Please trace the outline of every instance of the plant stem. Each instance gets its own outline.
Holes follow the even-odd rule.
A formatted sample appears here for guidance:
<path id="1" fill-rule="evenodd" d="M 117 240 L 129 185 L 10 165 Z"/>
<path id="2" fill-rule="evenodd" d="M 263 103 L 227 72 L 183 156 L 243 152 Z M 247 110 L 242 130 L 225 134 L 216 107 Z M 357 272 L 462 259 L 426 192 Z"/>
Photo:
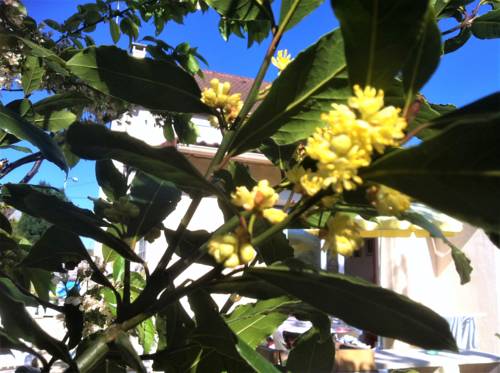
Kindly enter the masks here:
<path id="1" fill-rule="evenodd" d="M 98 337 L 81 355 L 76 358 L 75 362 L 77 366 L 80 373 L 86 373 L 91 371 L 104 359 L 108 352 L 109 348 L 107 338 L 105 334 Z"/>
<path id="2" fill-rule="evenodd" d="M 35 162 L 44 158 L 44 156 L 40 153 L 42 152 L 35 152 L 37 153 L 30 154 L 15 161 L 11 163 L 9 163 L 4 167 L 0 170 L 0 179 L 4 177 L 12 171 L 21 166 L 28 163 Z"/>
<path id="3" fill-rule="evenodd" d="M 194 196 L 188 208 L 177 229 L 174 237 L 171 242 L 172 243 L 168 246 L 172 246 L 172 250 L 175 252 L 182 239 L 182 237 L 185 232 L 201 201 L 201 196 Z M 167 266 L 170 259 L 167 257 L 172 255 L 170 254 L 166 256 L 167 252 L 165 252 L 158 264 L 153 274 L 158 271 L 163 269 Z"/>
<path id="4" fill-rule="evenodd" d="M 470 27 L 475 18 L 476 18 L 480 8 L 484 1 L 480 0 L 470 14 L 466 13 L 464 18 L 462 22 L 461 22 L 457 25 L 449 29 L 442 32 L 441 35 L 445 35 L 449 34 L 466 27 Z"/>
<path id="5" fill-rule="evenodd" d="M 131 279 L 130 268 L 130 260 L 126 259 L 125 258 L 124 269 L 124 278 L 123 299 L 123 303 L 125 306 L 130 304 L 130 283 Z"/>
<path id="6" fill-rule="evenodd" d="M 43 159 L 38 159 L 40 160 L 36 160 L 31 169 L 23 178 L 20 182 L 21 183 L 29 183 L 33 177 L 37 174 L 40 168 L 42 163 L 43 163 Z"/>
<path id="7" fill-rule="evenodd" d="M 252 214 L 250 217 L 248 227 L 248 231 L 251 238 L 253 235 L 253 230 L 256 218 L 256 214 Z"/>
<path id="8" fill-rule="evenodd" d="M 285 16 L 282 23 L 279 26 L 267 50 L 263 61 L 243 106 L 235 121 L 234 126 L 239 126 L 255 104 L 261 85 L 271 61 L 272 58 L 287 27 L 292 17 L 302 0 L 294 0 L 288 12 Z"/>

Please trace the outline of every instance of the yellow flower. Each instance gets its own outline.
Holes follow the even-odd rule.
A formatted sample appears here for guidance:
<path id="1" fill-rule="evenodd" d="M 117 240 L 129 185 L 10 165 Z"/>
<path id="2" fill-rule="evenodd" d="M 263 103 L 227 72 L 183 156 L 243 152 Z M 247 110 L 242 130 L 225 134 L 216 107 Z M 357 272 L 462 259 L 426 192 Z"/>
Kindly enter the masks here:
<path id="1" fill-rule="evenodd" d="M 366 150 L 364 144 L 366 140 L 363 136 L 363 131 L 356 128 L 358 124 L 353 113 L 345 105 L 335 105 L 335 110 L 321 117 L 329 124 L 323 128 L 316 128 L 315 132 L 308 140 L 306 148 L 306 152 L 309 157 L 318 161 L 318 176 L 323 178 L 323 184 L 321 190 L 331 186 L 339 193 L 344 189 L 354 189 L 356 185 L 361 183 L 361 179 L 357 175 L 357 170 L 361 167 L 369 165 L 370 161 L 370 154 Z M 303 177 L 304 181 L 308 180 Z"/>
<path id="2" fill-rule="evenodd" d="M 239 250 L 239 259 L 242 264 L 247 264 L 251 262 L 255 257 L 256 256 L 256 252 L 252 245 L 248 243 L 246 243 L 241 246 Z"/>
<path id="3" fill-rule="evenodd" d="M 223 263 L 234 254 L 237 253 L 239 243 L 237 236 L 232 233 L 227 234 L 214 236 L 208 243 L 208 250 L 209 254 L 213 256 L 217 263 Z"/>
<path id="4" fill-rule="evenodd" d="M 255 205 L 254 200 L 255 196 L 254 193 L 249 191 L 247 187 L 243 186 L 240 186 L 236 188 L 236 192 L 231 194 L 232 199 L 232 203 L 237 206 L 242 207 L 246 210 L 248 211 L 253 210 Z"/>
<path id="5" fill-rule="evenodd" d="M 257 186 L 255 186 L 252 190 L 255 196 L 255 204 L 260 210 L 273 207 L 278 200 L 279 196 L 271 186 L 270 187 L 269 181 L 264 179 L 259 181 Z"/>
<path id="6" fill-rule="evenodd" d="M 236 188 L 236 192 L 231 195 L 232 199 L 232 203 L 243 208 L 248 211 L 254 210 L 259 211 L 273 207 L 280 197 L 269 184 L 269 180 L 260 180 L 257 185 L 253 187 L 252 191 L 249 191 L 245 186 L 240 186 Z"/>
<path id="7" fill-rule="evenodd" d="M 287 216 L 287 213 L 279 209 L 273 208 L 269 208 L 264 210 L 263 211 L 263 217 L 269 221 L 270 223 L 274 224 L 282 222 Z"/>
<path id="8" fill-rule="evenodd" d="M 274 66 L 278 68 L 280 72 L 284 70 L 292 60 L 291 53 L 290 55 L 286 49 L 284 50 L 279 50 L 276 57 L 272 57 L 271 61 Z"/>
<path id="9" fill-rule="evenodd" d="M 256 252 L 252 245 L 246 241 L 247 239 L 247 235 L 240 232 L 236 234 L 232 233 L 214 236 L 208 243 L 208 253 L 213 256 L 217 263 L 221 263 L 228 268 L 233 268 L 241 264 L 246 264 L 252 261 L 256 257 Z"/>
<path id="10" fill-rule="evenodd" d="M 305 150 L 307 155 L 317 162 L 317 172 L 307 171 L 306 175 L 300 175 L 301 187 L 310 195 L 317 193 L 317 191 L 331 187 L 338 193 L 347 190 L 355 189 L 363 181 L 358 175 L 359 168 L 370 165 L 373 150 L 382 153 L 387 146 L 396 146 L 399 139 L 403 138 L 406 125 L 405 119 L 400 116 L 400 110 L 392 106 L 384 107 L 384 94 L 382 90 L 377 90 L 367 85 L 363 91 L 357 84 L 354 88 L 355 96 L 348 99 L 348 105 L 332 104 L 333 110 L 321 115 L 321 119 L 325 122 L 326 126 L 316 128 L 315 132 L 308 138 Z M 291 174 L 293 178 L 298 177 L 298 171 Z"/>
<path id="11" fill-rule="evenodd" d="M 330 218 L 327 223 L 328 232 L 325 239 L 328 247 L 334 252 L 346 256 L 351 256 L 353 252 L 359 249 L 363 241 L 359 234 L 359 227 L 351 215 L 343 213 L 337 213 L 335 216 Z"/>
<path id="12" fill-rule="evenodd" d="M 372 115 L 379 111 L 384 105 L 384 92 L 381 90 L 377 90 L 367 85 L 363 91 L 359 85 L 355 85 L 353 88 L 355 96 L 348 99 L 348 104 L 351 108 L 356 109 L 361 113 L 362 119 L 366 120 Z"/>
<path id="13" fill-rule="evenodd" d="M 379 186 L 374 186 L 368 190 L 368 197 L 371 201 L 373 205 L 377 210 L 379 214 L 392 216 L 390 215 L 398 216 L 405 211 L 410 208 L 411 200 L 408 196 L 394 189 L 381 185 Z"/>
<path id="14" fill-rule="evenodd" d="M 371 129 L 370 133 L 373 146 L 377 152 L 382 153 L 385 149 L 386 146 L 397 146 L 397 140 L 404 138 L 405 134 L 403 132 L 407 125 L 406 120 L 400 116 L 400 109 L 396 108 L 392 106 L 388 106 L 370 117 Z"/>
<path id="15" fill-rule="evenodd" d="M 224 265 L 224 266 L 228 268 L 232 268 L 236 267 L 241 264 L 240 263 L 239 257 L 237 254 L 233 254 L 225 260 Z"/>
<path id="16" fill-rule="evenodd" d="M 240 93 L 230 94 L 231 84 L 228 82 L 221 83 L 219 80 L 214 78 L 210 82 L 210 88 L 205 88 L 202 94 L 201 101 L 209 106 L 220 110 L 225 118 L 226 122 L 230 123 L 234 121 L 242 108 L 243 104 Z M 215 116 L 209 120 L 213 126 L 217 127 L 218 125 Z"/>
<path id="17" fill-rule="evenodd" d="M 324 183 L 324 179 L 320 176 L 315 173 L 311 172 L 308 172 L 300 178 L 300 184 L 303 189 L 307 195 L 312 196 L 319 192 L 323 187 Z"/>
<path id="18" fill-rule="evenodd" d="M 400 109 L 390 106 L 384 107 L 384 92 L 381 90 L 376 91 L 374 88 L 367 86 L 363 91 L 358 84 L 354 88 L 355 97 L 349 98 L 348 103 L 350 107 L 359 111 L 361 117 L 358 121 L 360 126 L 366 127 L 368 130 L 369 141 L 367 144 L 367 149 L 370 153 L 373 148 L 378 152 L 382 154 L 386 146 L 397 146 L 397 140 L 404 138 L 404 130 L 407 124 L 405 119 L 400 116 Z"/>

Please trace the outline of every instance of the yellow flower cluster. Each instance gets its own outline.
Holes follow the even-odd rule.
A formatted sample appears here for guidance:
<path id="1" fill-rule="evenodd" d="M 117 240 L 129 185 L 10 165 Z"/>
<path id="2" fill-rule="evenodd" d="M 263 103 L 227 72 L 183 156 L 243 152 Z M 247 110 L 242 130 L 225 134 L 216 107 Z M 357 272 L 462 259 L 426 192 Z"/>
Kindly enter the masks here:
<path id="1" fill-rule="evenodd" d="M 235 192 L 231 195 L 233 204 L 242 208 L 248 211 L 259 212 L 271 223 L 278 223 L 284 220 L 287 215 L 284 211 L 274 208 L 273 207 L 279 199 L 279 195 L 275 191 L 270 185 L 268 180 L 260 180 L 256 186 L 250 191 L 244 186 L 237 187 Z"/>
<path id="2" fill-rule="evenodd" d="M 284 49 L 286 50 L 279 50 L 276 57 L 272 57 L 271 61 L 274 66 L 278 68 L 280 72 L 284 70 L 292 60 L 291 54 L 288 53 L 288 50 Z"/>
<path id="3" fill-rule="evenodd" d="M 201 101 L 209 106 L 220 110 L 224 116 L 227 123 L 230 123 L 234 121 L 242 108 L 243 104 L 240 93 L 230 94 L 231 84 L 228 82 L 221 83 L 219 80 L 214 78 L 210 82 L 210 88 L 205 88 L 202 94 Z M 216 118 L 211 118 L 210 122 L 212 125 L 217 126 Z"/>
<path id="4" fill-rule="evenodd" d="M 353 189 L 362 182 L 361 178 L 357 175 L 358 169 L 370 165 L 373 150 L 382 153 L 387 146 L 395 146 L 404 135 L 403 131 L 406 126 L 406 120 L 400 116 L 400 110 L 392 106 L 384 107 L 384 95 L 382 89 L 377 92 L 374 88 L 366 87 L 363 91 L 357 84 L 354 88 L 355 96 L 349 98 L 348 105 L 332 104 L 333 110 L 322 115 L 321 119 L 326 122 L 326 126 L 317 128 L 314 134 L 308 138 L 305 150 L 308 156 L 317 161 L 317 168 L 315 172 L 298 167 L 289 172 L 289 181 L 301 183 L 299 189 L 312 196 L 322 189 L 333 187 L 336 192 Z"/>
<path id="5" fill-rule="evenodd" d="M 213 256 L 217 263 L 223 263 L 224 267 L 233 268 L 242 264 L 248 264 L 254 259 L 256 252 L 252 245 L 245 240 L 240 236 L 233 233 L 229 233 L 227 234 L 214 236 L 208 243 L 208 253 Z"/>
<path id="6" fill-rule="evenodd" d="M 328 232 L 326 238 L 325 238 L 328 248 L 334 252 L 346 256 L 351 256 L 362 244 L 363 240 L 360 236 L 360 228 L 351 215 L 343 213 L 337 213 L 335 216 L 330 218 L 327 223 Z"/>
<path id="7" fill-rule="evenodd" d="M 398 191 L 383 185 L 371 187 L 368 191 L 368 197 L 373 205 L 377 210 L 379 214 L 392 216 L 390 215 L 398 216 L 405 211 L 410 208 L 411 200 L 407 195 L 403 194 Z"/>

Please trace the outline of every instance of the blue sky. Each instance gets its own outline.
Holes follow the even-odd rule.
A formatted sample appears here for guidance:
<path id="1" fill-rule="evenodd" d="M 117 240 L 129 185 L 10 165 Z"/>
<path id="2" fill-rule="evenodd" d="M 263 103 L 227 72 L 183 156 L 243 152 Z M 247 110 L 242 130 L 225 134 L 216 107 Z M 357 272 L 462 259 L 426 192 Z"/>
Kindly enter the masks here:
<path id="1" fill-rule="evenodd" d="M 465 46 L 457 52 L 444 56 L 436 73 L 422 91 L 432 103 L 451 103 L 460 106 L 500 89 L 500 40 L 479 40 L 472 38 Z M 174 23 L 167 24 L 161 36 L 163 40 L 172 45 L 187 41 L 201 53 L 210 62 L 207 69 L 250 77 L 255 76 L 268 44 L 268 39 L 260 45 L 255 45 L 250 49 L 246 49 L 246 41 L 233 36 L 228 43 L 224 42 L 217 31 L 218 17 L 212 10 L 204 14 L 190 15 L 182 26 Z M 92 204 L 86 196 L 97 196 L 98 192 L 95 180 L 93 162 L 83 161 L 70 172 L 68 180 L 65 184 L 65 174 L 45 161 L 34 182 L 44 180 L 60 188 L 66 184 L 66 193 L 75 203 L 83 207 L 91 208 Z M 289 50 L 294 56 L 327 32 L 338 26 L 329 2 L 327 1 L 319 8 L 283 37 L 280 48 Z M 76 5 L 86 1 L 56 0 L 25 0 L 29 14 L 38 21 L 48 18 L 61 22 L 76 11 Z M 107 25 L 103 25 L 92 35 L 98 44 L 112 44 Z M 8 181 L 18 181 L 29 169 L 29 165 L 11 174 Z M 140 38 L 149 35 L 155 35 L 152 26 L 146 26 L 141 29 Z M 265 80 L 274 80 L 277 71 L 272 67 L 267 75 Z M 2 94 L 1 99 L 4 104 L 15 98 L 14 95 Z M 128 48 L 128 38 L 122 37 L 118 45 L 123 48 Z M 13 152 L 5 152 L 1 157 L 13 158 Z M 275 13 L 279 14 L 279 1 L 275 1 Z M 78 178 L 77 183 L 71 178 Z"/>

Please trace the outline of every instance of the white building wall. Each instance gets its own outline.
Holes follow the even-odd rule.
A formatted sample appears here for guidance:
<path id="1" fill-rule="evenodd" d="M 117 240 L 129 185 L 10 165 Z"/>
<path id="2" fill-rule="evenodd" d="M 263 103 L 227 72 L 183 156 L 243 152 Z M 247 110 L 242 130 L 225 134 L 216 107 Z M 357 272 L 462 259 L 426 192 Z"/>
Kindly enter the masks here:
<path id="1" fill-rule="evenodd" d="M 405 295 L 429 307 L 444 317 L 470 316 L 475 319 L 478 334 L 479 350 L 496 354 L 500 354 L 500 344 L 498 338 L 494 334 L 500 331 L 500 307 L 498 290 L 500 286 L 500 274 L 498 273 L 500 252 L 489 240 L 484 232 L 469 226 L 465 226 L 463 231 L 451 240 L 471 259 L 474 270 L 471 275 L 471 281 L 465 285 L 461 285 L 451 257 L 451 252 L 448 246 L 439 240 L 427 238 L 384 238 L 380 240 L 380 285 Z M 393 346 L 402 346 L 399 342 Z"/>

